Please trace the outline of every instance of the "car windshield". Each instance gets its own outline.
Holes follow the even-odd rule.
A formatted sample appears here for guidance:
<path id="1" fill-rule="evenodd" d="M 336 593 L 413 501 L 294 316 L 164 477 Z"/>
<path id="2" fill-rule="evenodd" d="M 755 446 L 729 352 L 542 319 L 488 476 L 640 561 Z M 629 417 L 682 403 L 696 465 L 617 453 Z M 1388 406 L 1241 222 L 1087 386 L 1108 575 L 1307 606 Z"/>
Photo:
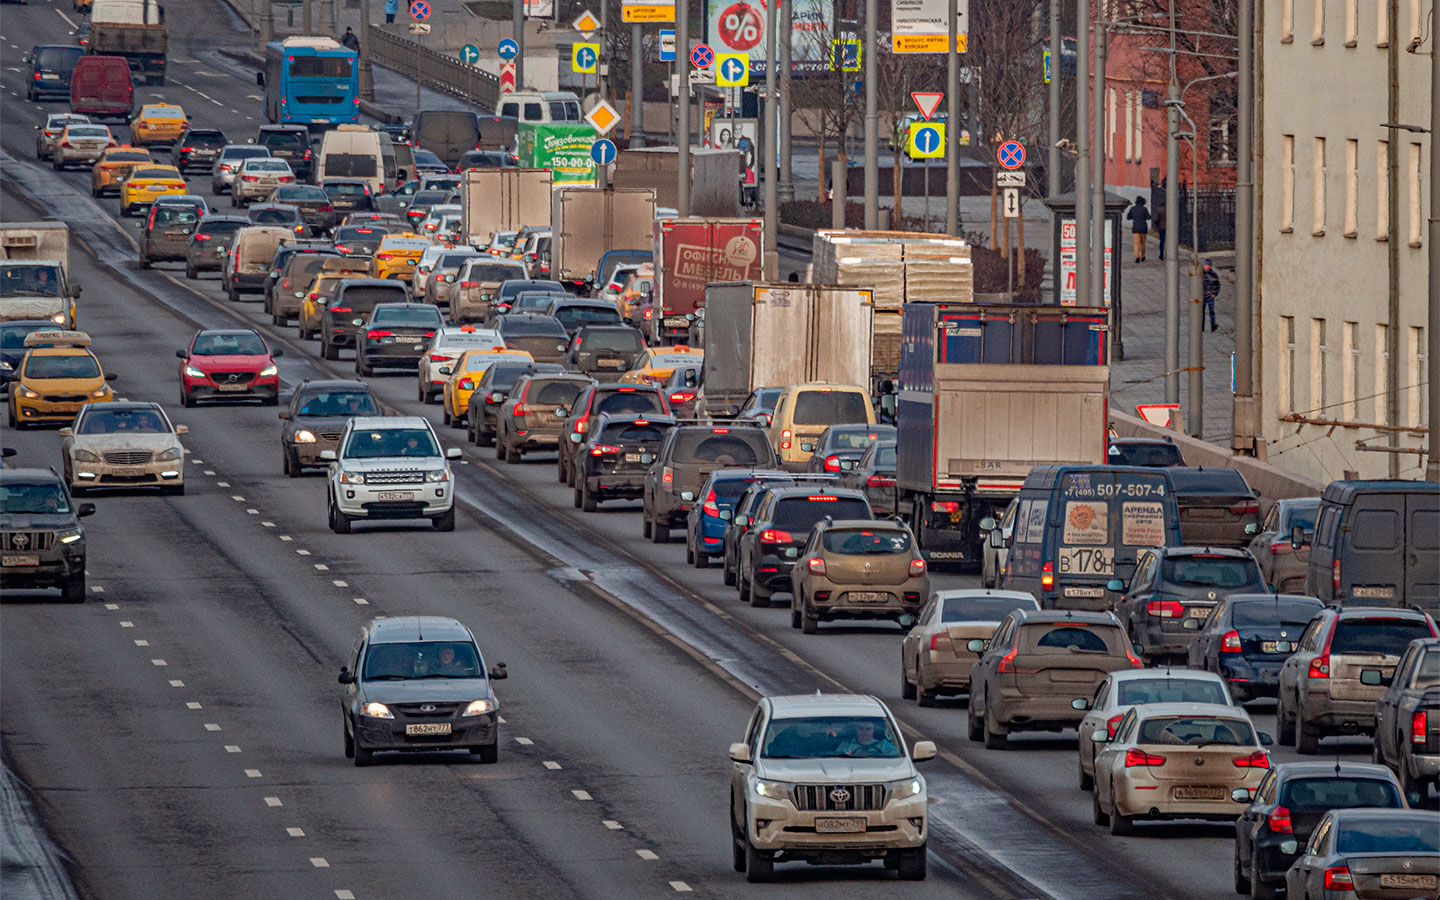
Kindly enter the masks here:
<path id="1" fill-rule="evenodd" d="M 1271 600 L 1260 600 L 1240 602 L 1231 601 L 1231 624 L 1238 628 L 1273 627 L 1285 625 L 1294 626 L 1304 626 L 1321 607 L 1319 602 L 1281 599 Z"/>
<path id="2" fill-rule="evenodd" d="M 862 716 L 851 715 L 784 718 L 771 719 L 761 744 L 761 756 L 770 759 L 878 758 L 897 758 L 901 756 L 900 745 L 888 720 L 882 716 Z"/>
<path id="3" fill-rule="evenodd" d="M 369 324 L 373 326 L 428 327 L 439 327 L 442 322 L 437 307 L 417 308 L 377 308 Z"/>
<path id="4" fill-rule="evenodd" d="M 1278 799 L 1280 804 L 1294 811 L 1324 812 L 1332 809 L 1364 807 L 1383 808 L 1399 808 L 1404 806 L 1400 793 L 1394 784 L 1372 778 L 1358 778 L 1336 775 L 1310 778 L 1298 778 L 1287 782 Z"/>
<path id="5" fill-rule="evenodd" d="M 823 542 L 825 550 L 835 553 L 850 555 L 893 555 L 907 553 L 911 551 L 911 541 L 908 532 L 894 530 L 830 529 L 824 533 Z"/>
<path id="6" fill-rule="evenodd" d="M 950 623 L 972 621 L 1000 621 L 1010 612 L 1016 609 L 1038 609 L 1038 603 L 1032 598 L 1000 596 L 974 596 L 944 598 L 941 619 L 941 623 Z"/>
<path id="7" fill-rule="evenodd" d="M 0 349 L 9 350 L 18 350 L 23 348 L 25 337 L 35 331 L 51 327 L 50 323 L 35 323 L 33 324 L 11 325 L 0 325 Z"/>
<path id="8" fill-rule="evenodd" d="M 721 427 L 705 427 L 700 429 L 687 429 L 676 435 L 671 451 L 672 463 L 712 463 L 724 466 L 753 466 L 762 462 L 768 463 L 773 459 L 767 436 L 757 429 L 731 430 Z"/>
<path id="9" fill-rule="evenodd" d="M 266 355 L 269 351 L 263 340 L 258 334 L 250 333 L 226 334 L 202 334 L 196 337 L 192 349 L 192 354 L 198 356 Z"/>
<path id="10" fill-rule="evenodd" d="M 1204 746 L 1208 745 L 1253 746 L 1256 742 L 1252 726 L 1243 720 L 1205 716 L 1160 716 L 1144 720 L 1136 739 L 1137 743 L 1171 745 Z"/>
<path id="11" fill-rule="evenodd" d="M 45 354 L 30 356 L 24 367 L 25 378 L 42 379 L 87 379 L 98 378 L 101 374 L 99 365 L 95 358 L 88 354 L 68 354 L 64 355 Z"/>
<path id="12" fill-rule="evenodd" d="M 61 270 L 58 265 L 19 265 L 0 266 L 0 296 L 20 294 L 59 294 L 61 279 Z"/>
<path id="13" fill-rule="evenodd" d="M 1332 654 L 1376 654 L 1399 656 L 1412 640 L 1434 636 L 1427 622 L 1417 619 L 1393 617 L 1341 619 L 1328 646 Z"/>
<path id="14" fill-rule="evenodd" d="M 709 490 L 714 493 L 718 500 L 727 501 L 737 500 L 751 484 L 755 483 L 755 478 L 750 476 L 714 478 L 709 485 Z"/>
<path id="15" fill-rule="evenodd" d="M 636 331 L 628 329 L 618 330 L 603 330 L 587 332 L 581 336 L 579 347 L 583 352 L 592 352 L 635 353 L 641 350 L 643 346 L 641 335 Z"/>
<path id="16" fill-rule="evenodd" d="M 1162 569 L 1161 580 L 1169 584 L 1233 589 L 1255 584 L 1263 580 L 1256 562 L 1248 557 L 1170 557 L 1165 560 Z"/>
<path id="17" fill-rule="evenodd" d="M 601 397 L 595 408 L 595 413 L 663 413 L 663 402 L 657 393 L 647 391 L 618 391 Z"/>
<path id="18" fill-rule="evenodd" d="M 366 391 L 346 390 L 342 391 L 328 391 L 307 396 L 303 398 L 298 414 L 304 416 L 347 416 L 380 415 L 373 397 Z"/>
<path id="19" fill-rule="evenodd" d="M 818 522 L 828 516 L 838 520 L 851 519 L 873 519 L 868 502 L 862 498 L 839 497 L 832 495 L 813 495 L 786 498 L 779 501 L 774 516 L 773 526 L 778 529 L 798 533 L 797 537 L 803 537 Z"/>
<path id="20" fill-rule="evenodd" d="M 826 443 L 830 450 L 863 450 L 873 443 L 879 440 L 895 440 L 895 435 L 893 427 L 885 426 L 876 426 L 866 429 L 848 429 L 840 430 L 832 429 L 829 433 Z"/>
<path id="21" fill-rule="evenodd" d="M 1111 444 L 1107 460 L 1113 464 L 1153 467 L 1162 467 L 1183 466 L 1184 462 L 1178 447 L 1168 443 L 1122 443 Z"/>
<path id="22" fill-rule="evenodd" d="M 372 644 L 366 656 L 363 677 L 364 681 L 470 678 L 485 678 L 478 653 L 473 644 L 465 641 L 424 641 L 420 642 Z"/>
<path id="23" fill-rule="evenodd" d="M 1230 705 L 1224 686 L 1215 680 L 1181 677 L 1168 678 L 1156 677 L 1122 680 L 1117 687 L 1115 705 L 1140 705 L 1176 702 L 1205 703 Z"/>
<path id="24" fill-rule="evenodd" d="M 7 481 L 0 484 L 0 513 L 11 514 L 62 514 L 71 512 L 69 498 L 58 482 L 29 482 Z"/>
<path id="25" fill-rule="evenodd" d="M 861 394 L 851 391 L 835 391 L 807 390 L 799 393 L 795 402 L 793 421 L 795 425 L 814 425 L 864 423 L 868 421 L 869 407 L 868 399 Z"/>
<path id="26" fill-rule="evenodd" d="M 102 406 L 92 406 L 87 414 L 82 417 L 78 434 L 124 434 L 143 433 L 152 434 L 169 433 L 170 429 L 161 415 L 157 411 L 146 409 L 106 409 Z"/>
<path id="27" fill-rule="evenodd" d="M 1433 819 L 1406 818 L 1402 820 L 1377 818 L 1352 819 L 1344 822 L 1337 828 L 1336 849 L 1341 854 L 1407 853 L 1416 854 L 1440 854 L 1440 829 L 1435 829 Z"/>
<path id="28" fill-rule="evenodd" d="M 428 429 L 416 428 L 383 428 L 379 429 L 358 429 L 352 432 L 344 454 L 346 458 L 358 459 L 392 457 L 434 457 L 440 454 L 432 434 Z"/>

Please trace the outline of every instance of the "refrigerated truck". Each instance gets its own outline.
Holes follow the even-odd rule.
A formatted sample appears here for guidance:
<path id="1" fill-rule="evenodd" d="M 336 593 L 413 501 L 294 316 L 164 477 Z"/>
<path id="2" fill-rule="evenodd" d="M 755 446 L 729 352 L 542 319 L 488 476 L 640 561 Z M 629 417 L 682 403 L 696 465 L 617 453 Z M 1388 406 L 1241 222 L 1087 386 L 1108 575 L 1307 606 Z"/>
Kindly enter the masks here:
<path id="1" fill-rule="evenodd" d="M 471 245 L 486 247 L 496 233 L 551 225 L 553 172 L 547 168 L 503 168 L 499 169 L 472 169 L 464 173 L 460 187 L 462 234 Z"/>

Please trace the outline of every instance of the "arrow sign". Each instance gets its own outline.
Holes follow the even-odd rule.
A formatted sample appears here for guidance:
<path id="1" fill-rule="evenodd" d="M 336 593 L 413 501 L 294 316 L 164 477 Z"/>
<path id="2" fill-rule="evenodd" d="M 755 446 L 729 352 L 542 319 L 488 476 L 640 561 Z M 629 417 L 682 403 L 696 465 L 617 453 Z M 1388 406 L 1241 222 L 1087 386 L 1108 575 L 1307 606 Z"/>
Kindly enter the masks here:
<path id="1" fill-rule="evenodd" d="M 469 65 L 474 65 L 478 60 L 480 55 L 478 47 L 471 44 L 467 44 L 462 47 L 459 53 L 461 61 Z"/>
<path id="2" fill-rule="evenodd" d="M 726 87 L 736 87 L 749 85 L 749 64 L 748 54 L 718 54 L 716 58 L 716 75 L 715 82 L 717 86 Z"/>
<path id="3" fill-rule="evenodd" d="M 715 54 L 712 48 L 706 44 L 699 44 L 694 47 L 690 54 L 690 60 L 692 65 L 698 69 L 705 69 L 711 66 L 715 59 Z"/>
<path id="4" fill-rule="evenodd" d="M 502 60 L 508 61 L 514 59 L 519 53 L 519 45 L 517 41 L 511 38 L 507 38 L 499 42 L 497 49 L 498 54 Z"/>
<path id="5" fill-rule="evenodd" d="M 589 43 L 577 43 L 572 46 L 572 70 L 577 73 L 594 73 L 597 67 L 599 44 Z"/>
<path id="6" fill-rule="evenodd" d="M 659 31 L 659 61 L 664 62 L 672 62 L 676 60 L 676 32 L 672 29 L 663 29 Z"/>
<path id="7" fill-rule="evenodd" d="M 995 173 L 995 183 L 997 187 L 1004 188 L 1023 188 L 1026 184 L 1026 176 L 1024 172 L 1020 171 L 1001 171 Z"/>
<path id="8" fill-rule="evenodd" d="M 1002 189 L 1003 202 L 1002 202 L 1004 218 L 1020 218 L 1020 212 L 1019 189 L 1014 187 L 1007 187 Z"/>
<path id="9" fill-rule="evenodd" d="M 913 159 L 941 158 L 944 154 L 944 135 L 945 125 L 940 123 L 922 123 L 916 122 L 909 125 L 909 155 Z"/>
<path id="10" fill-rule="evenodd" d="M 911 96 L 923 118 L 928 122 L 944 98 L 944 94 L 940 92 L 912 92 Z"/>
<path id="11" fill-rule="evenodd" d="M 412 22 L 408 24 L 408 32 L 413 35 L 431 34 L 431 26 L 429 23 L 417 22 Z"/>
<path id="12" fill-rule="evenodd" d="M 609 165 L 615 161 L 617 154 L 617 148 L 614 142 L 607 139 L 600 139 L 593 143 L 591 149 L 591 159 L 597 165 Z"/>
<path id="13" fill-rule="evenodd" d="M 516 88 L 515 70 L 517 65 L 512 61 L 503 61 L 500 67 L 499 80 L 501 93 L 510 93 L 515 92 Z"/>
<path id="14" fill-rule="evenodd" d="M 598 18 L 590 11 L 586 10 L 577 17 L 572 24 L 573 29 L 589 37 L 588 36 L 599 29 L 601 24 Z"/>

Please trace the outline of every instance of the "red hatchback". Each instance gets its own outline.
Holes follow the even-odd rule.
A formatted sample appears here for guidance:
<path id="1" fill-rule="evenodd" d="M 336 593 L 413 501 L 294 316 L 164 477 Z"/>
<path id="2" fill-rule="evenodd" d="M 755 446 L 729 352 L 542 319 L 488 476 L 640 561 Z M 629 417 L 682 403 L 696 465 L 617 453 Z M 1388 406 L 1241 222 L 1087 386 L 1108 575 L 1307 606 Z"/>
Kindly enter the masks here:
<path id="1" fill-rule="evenodd" d="M 180 360 L 180 399 L 183 406 L 192 408 L 198 401 L 260 400 L 265 406 L 278 404 L 279 384 L 278 369 L 274 359 L 283 355 L 283 348 L 269 346 L 257 331 L 242 329 L 206 329 L 197 332 L 188 348 L 176 351 Z"/>

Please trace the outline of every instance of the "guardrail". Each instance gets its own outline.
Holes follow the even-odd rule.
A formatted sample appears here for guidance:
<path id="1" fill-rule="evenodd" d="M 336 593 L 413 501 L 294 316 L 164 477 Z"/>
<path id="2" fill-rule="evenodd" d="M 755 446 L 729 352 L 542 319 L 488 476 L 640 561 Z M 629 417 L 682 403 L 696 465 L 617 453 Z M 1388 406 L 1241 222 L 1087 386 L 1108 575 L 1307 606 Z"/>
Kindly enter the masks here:
<path id="1" fill-rule="evenodd" d="M 494 111 L 499 97 L 499 77 L 434 50 L 423 47 L 416 42 L 402 39 L 383 27 L 371 23 L 367 29 L 369 53 L 373 62 L 413 78 L 434 89 L 485 107 Z"/>

